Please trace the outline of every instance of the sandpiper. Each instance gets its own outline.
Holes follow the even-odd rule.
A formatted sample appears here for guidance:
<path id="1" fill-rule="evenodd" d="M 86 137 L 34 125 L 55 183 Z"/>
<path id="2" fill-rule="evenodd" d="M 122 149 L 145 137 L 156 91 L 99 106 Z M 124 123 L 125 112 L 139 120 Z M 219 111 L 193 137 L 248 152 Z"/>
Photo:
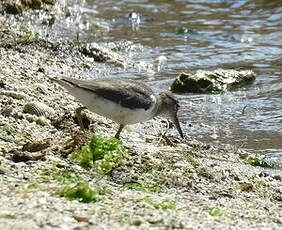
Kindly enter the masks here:
<path id="1" fill-rule="evenodd" d="M 144 84 L 132 80 L 110 79 L 84 80 L 75 79 L 67 77 L 63 77 L 59 79 L 50 78 L 65 88 L 87 108 L 91 111 L 114 121 L 119 124 L 119 128 L 115 136 L 118 139 L 124 126 L 149 120 L 157 116 L 164 116 L 173 122 L 182 138 L 183 138 L 183 133 L 180 126 L 177 115 L 178 109 L 179 108 L 178 101 L 169 94 L 165 93 L 160 93 L 158 96 L 153 93 L 152 89 Z"/>

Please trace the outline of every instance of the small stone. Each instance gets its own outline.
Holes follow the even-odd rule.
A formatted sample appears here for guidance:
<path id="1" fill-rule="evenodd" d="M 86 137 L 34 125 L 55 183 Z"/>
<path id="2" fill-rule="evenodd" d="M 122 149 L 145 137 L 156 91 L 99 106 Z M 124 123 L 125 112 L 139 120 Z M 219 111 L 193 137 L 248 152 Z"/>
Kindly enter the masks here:
<path id="1" fill-rule="evenodd" d="M 45 69 L 43 67 L 39 67 L 37 71 L 38 72 L 45 73 Z"/>
<path id="2" fill-rule="evenodd" d="M 12 161 L 16 163 L 22 162 L 33 161 L 43 160 L 45 159 L 45 155 L 44 153 L 40 153 L 32 154 L 26 152 L 20 151 L 16 149 L 14 149 L 10 151 L 10 154 L 12 154 Z"/>
<path id="3" fill-rule="evenodd" d="M 273 177 L 272 175 L 273 179 L 281 181 L 282 179 L 281 175 L 273 175 Z"/>
<path id="4" fill-rule="evenodd" d="M 242 182 L 241 184 L 240 182 L 240 187 L 241 191 L 248 192 L 250 192 L 254 190 L 254 187 L 251 183 L 247 182 Z"/>
<path id="5" fill-rule="evenodd" d="M 78 222 L 88 222 L 89 218 L 84 216 L 81 216 L 73 215 L 73 218 Z"/>
<path id="6" fill-rule="evenodd" d="M 142 224 L 142 221 L 138 219 L 136 220 L 134 220 L 132 221 L 132 225 L 139 226 Z"/>
<path id="7" fill-rule="evenodd" d="M 22 150 L 22 151 L 35 152 L 43 150 L 51 146 L 51 140 L 49 139 L 45 139 L 45 140 L 33 142 L 29 142 L 23 145 Z"/>

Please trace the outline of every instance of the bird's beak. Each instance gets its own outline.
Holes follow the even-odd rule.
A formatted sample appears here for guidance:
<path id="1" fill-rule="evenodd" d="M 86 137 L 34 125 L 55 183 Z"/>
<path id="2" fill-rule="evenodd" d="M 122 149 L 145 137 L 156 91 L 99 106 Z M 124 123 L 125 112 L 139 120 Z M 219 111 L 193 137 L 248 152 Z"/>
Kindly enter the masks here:
<path id="1" fill-rule="evenodd" d="M 184 136 L 181 128 L 179 122 L 177 115 L 176 114 L 172 120 L 182 139 L 183 137 L 184 139 Z"/>

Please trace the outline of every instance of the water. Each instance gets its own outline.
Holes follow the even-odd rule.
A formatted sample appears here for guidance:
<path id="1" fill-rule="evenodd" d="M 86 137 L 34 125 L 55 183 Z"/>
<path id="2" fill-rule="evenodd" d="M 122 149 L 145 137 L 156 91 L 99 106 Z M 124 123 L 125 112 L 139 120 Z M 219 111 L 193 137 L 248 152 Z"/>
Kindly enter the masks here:
<path id="1" fill-rule="evenodd" d="M 181 102 L 180 120 L 187 135 L 206 142 L 217 143 L 230 143 L 256 152 L 261 151 L 266 154 L 282 160 L 282 1 L 272 0 L 181 0 L 170 1 L 135 0 L 73 1 L 59 1 L 58 9 L 67 10 L 72 14 L 67 20 L 57 21 L 48 32 L 53 36 L 71 38 L 75 39 L 75 34 L 79 32 L 80 41 L 89 43 L 95 42 L 114 47 L 118 52 L 139 64 L 139 68 L 118 68 L 113 66 L 107 67 L 103 65 L 100 70 L 93 69 L 84 73 L 90 77 L 119 77 L 132 78 L 146 82 L 154 88 L 157 92 L 166 90 L 174 78 L 181 72 L 202 69 L 212 70 L 218 68 L 249 69 L 254 71 L 257 75 L 256 81 L 250 86 L 222 95 L 205 95 L 185 94 L 177 96 Z M 187 33 L 177 34 L 176 30 L 182 27 L 187 28 Z"/>

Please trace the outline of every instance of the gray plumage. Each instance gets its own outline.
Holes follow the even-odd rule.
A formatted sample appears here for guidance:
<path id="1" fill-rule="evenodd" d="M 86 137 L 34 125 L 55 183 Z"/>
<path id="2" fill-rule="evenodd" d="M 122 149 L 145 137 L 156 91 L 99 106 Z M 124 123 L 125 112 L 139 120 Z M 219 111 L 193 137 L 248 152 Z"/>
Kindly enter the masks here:
<path id="1" fill-rule="evenodd" d="M 133 109 L 143 109 L 147 110 L 151 107 L 153 102 L 150 96 L 155 93 L 147 86 L 136 82 L 131 80 L 112 79 L 94 80 L 81 80 L 70 78 L 63 77 L 61 80 L 74 86 L 88 90 L 103 98 L 117 103 L 126 108 Z"/>

